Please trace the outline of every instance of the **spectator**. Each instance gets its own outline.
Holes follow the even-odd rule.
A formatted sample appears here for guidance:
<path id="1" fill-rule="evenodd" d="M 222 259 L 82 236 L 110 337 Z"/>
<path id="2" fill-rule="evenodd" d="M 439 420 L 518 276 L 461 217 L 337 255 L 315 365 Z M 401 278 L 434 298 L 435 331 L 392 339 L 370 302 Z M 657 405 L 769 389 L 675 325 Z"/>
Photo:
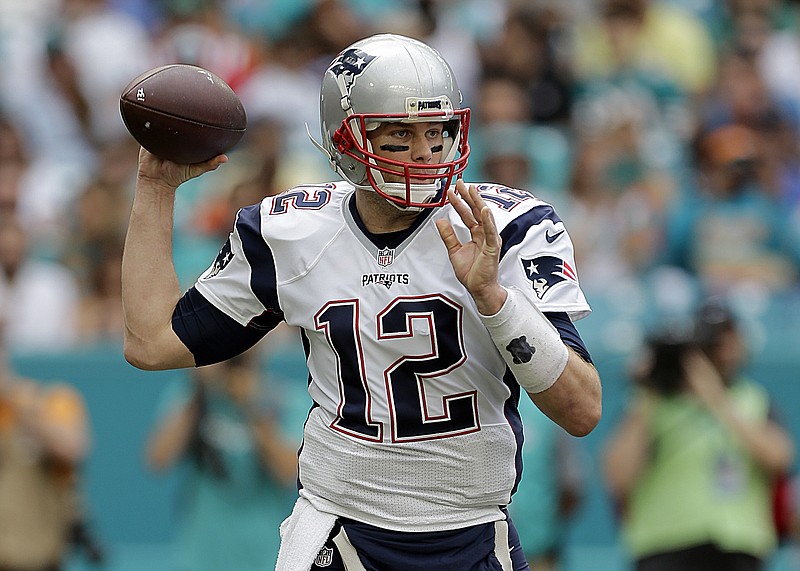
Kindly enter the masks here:
<path id="1" fill-rule="evenodd" d="M 654 0 L 602 0 L 599 4 L 599 17 L 579 22 L 574 34 L 574 71 L 579 81 L 608 78 L 619 75 L 655 76 L 667 80 L 680 87 L 685 94 L 701 95 L 712 85 L 716 65 L 714 47 L 710 33 L 701 20 L 689 12 L 665 2 Z"/>
<path id="2" fill-rule="evenodd" d="M 699 110 L 701 121 L 708 129 L 732 123 L 744 125 L 758 133 L 769 129 L 777 123 L 785 123 L 791 126 L 795 132 L 798 119 L 798 111 L 789 101 L 770 91 L 753 56 L 745 51 L 724 51 L 720 56 L 719 74 L 713 90 L 705 97 Z"/>
<path id="3" fill-rule="evenodd" d="M 475 115 L 482 125 L 513 123 L 524 124 L 528 123 L 531 111 L 531 103 L 530 98 L 526 96 L 524 83 L 512 77 L 503 75 L 488 75 L 481 81 L 478 96 L 478 109 Z"/>
<path id="4" fill-rule="evenodd" d="M 5 523 L 0 529 L 0 568 L 11 571 L 33 570 L 60 571 L 70 551 L 74 531 L 81 529 L 82 512 L 79 501 L 80 469 L 89 449 L 88 419 L 82 397 L 72 386 L 61 382 L 46 384 L 18 376 L 11 371 L 0 348 L 0 521 Z"/>
<path id="5" fill-rule="evenodd" d="M 598 120 L 578 138 L 572 166 L 573 170 L 569 193 L 569 209 L 578 222 L 573 233 L 579 263 L 582 269 L 581 278 L 588 288 L 598 292 L 607 292 L 622 281 L 641 278 L 655 264 L 663 246 L 665 220 L 670 206 L 675 199 L 677 183 L 671 172 L 659 164 L 652 155 L 646 153 L 646 106 L 641 106 L 623 92 L 618 92 L 616 97 L 608 98 L 609 112 L 598 115 Z"/>
<path id="6" fill-rule="evenodd" d="M 800 260 L 800 244 L 796 230 L 792 228 L 786 209 L 782 209 L 759 172 L 761 160 L 756 138 L 751 129 L 738 125 L 727 125 L 700 135 L 696 148 L 698 165 L 696 194 L 683 197 L 670 215 L 665 262 L 681 268 L 698 277 L 704 287 L 711 292 L 725 294 L 737 286 L 748 284 L 769 292 L 784 291 L 796 285 Z"/>
<path id="7" fill-rule="evenodd" d="M 274 567 L 279 545 L 278 524 L 290 513 L 295 492 L 293 487 L 296 477 L 296 449 L 285 445 L 277 427 L 277 413 L 263 389 L 255 350 L 220 364 L 194 370 L 191 384 L 171 387 L 165 394 L 161 416 L 155 425 L 147 446 L 147 459 L 150 467 L 159 473 L 182 463 L 188 471 L 183 474 L 175 569 L 195 571 L 229 569 L 240 571 L 263 571 Z"/>
<path id="8" fill-rule="evenodd" d="M 506 16 L 503 28 L 497 36 L 483 42 L 480 46 L 481 64 L 486 75 L 501 75 L 523 86 L 529 110 L 526 120 L 539 124 L 562 125 L 567 122 L 571 109 L 572 81 L 570 60 L 563 56 L 567 51 L 563 41 L 562 18 L 554 6 L 547 10 L 527 6 L 516 6 L 511 8 Z"/>
<path id="9" fill-rule="evenodd" d="M 765 39 L 756 56 L 758 64 L 768 88 L 774 97 L 791 101 L 795 109 L 800 108 L 800 78 L 796 72 L 800 64 L 800 39 L 798 15 L 797 14 L 800 10 L 796 2 L 784 4 L 793 4 L 790 9 L 795 10 L 794 24 L 771 32 Z"/>
<path id="10" fill-rule="evenodd" d="M 417 32 L 407 34 L 424 41 L 439 51 L 453 68 L 455 76 L 459 78 L 459 83 L 466 104 L 471 105 L 477 93 L 481 66 L 478 41 L 475 32 L 464 33 L 465 29 L 471 26 L 465 13 L 469 10 L 465 2 L 441 2 L 437 0 L 417 0 L 409 5 L 414 7 L 419 16 L 416 25 Z M 488 1 L 483 0 L 480 7 L 485 13 L 493 10 Z M 398 21 L 397 14 L 391 14 L 386 19 L 387 24 Z M 486 13 L 480 15 L 486 21 Z M 380 20 L 372 25 L 381 25 Z"/>
<path id="11" fill-rule="evenodd" d="M 86 346 L 101 343 L 118 343 L 122 338 L 123 324 L 121 304 L 121 275 L 122 241 L 117 241 L 103 245 L 95 251 L 90 268 L 81 289 L 81 297 L 79 309 L 78 332 L 80 343 Z"/>
<path id="12" fill-rule="evenodd" d="M 250 122 L 246 135 L 235 152 L 235 158 L 238 168 L 235 174 L 229 174 L 220 180 L 224 188 L 217 188 L 195 206 L 195 214 L 187 219 L 187 224 L 180 230 L 185 234 L 198 233 L 212 238 L 215 249 L 218 245 L 219 239 L 227 236 L 230 227 L 239 208 L 259 202 L 266 196 L 276 194 L 283 189 L 276 184 L 276 178 L 279 167 L 283 129 L 277 121 L 265 119 L 259 119 Z"/>
<path id="13" fill-rule="evenodd" d="M 154 39 L 153 57 L 159 64 L 182 63 L 196 65 L 212 71 L 236 90 L 249 76 L 258 63 L 260 56 L 259 46 L 230 19 L 225 17 L 224 2 L 217 0 L 164 0 L 162 4 L 166 15 L 163 25 Z"/>
<path id="14" fill-rule="evenodd" d="M 0 320 L 5 326 L 6 343 L 10 350 L 23 351 L 56 351 L 74 347 L 78 340 L 77 329 L 79 289 L 73 275 L 63 266 L 51 261 L 35 259 L 29 255 L 27 235 L 19 220 L 12 215 L 5 215 L 0 218 Z"/>
<path id="15" fill-rule="evenodd" d="M 530 132 L 524 125 L 516 123 L 488 125 L 482 132 L 482 142 L 485 146 L 481 168 L 487 180 L 492 180 L 512 188 L 534 188 L 534 177 L 532 159 L 530 151 Z M 546 198 L 540 192 L 532 192 L 541 198 Z"/>
<path id="16" fill-rule="evenodd" d="M 474 123 L 471 129 L 474 144 L 472 150 L 471 169 L 477 166 L 478 176 L 515 188 L 528 188 L 538 197 L 559 205 L 568 172 L 569 144 L 567 134 L 558 128 L 531 124 L 530 117 L 532 103 L 526 92 L 525 83 L 511 76 L 490 74 L 484 77 L 480 85 Z"/>
<path id="17" fill-rule="evenodd" d="M 686 335 L 675 329 L 652 337 L 633 377 L 637 385 L 637 394 L 613 434 L 605 454 L 604 470 L 608 488 L 620 511 L 623 539 L 638 571 L 678 570 L 687 571 L 746 571 L 762 569 L 776 545 L 772 498 L 774 485 L 791 467 L 795 450 L 791 436 L 776 422 L 774 409 L 764 388 L 746 377 L 743 372 L 747 350 L 746 341 L 736 317 L 726 306 L 710 299 L 697 313 L 695 335 Z"/>
<path id="18" fill-rule="evenodd" d="M 31 252 L 35 255 L 54 255 L 67 234 L 68 222 L 64 219 L 63 210 L 69 203 L 67 196 L 61 193 L 67 185 L 59 168 L 50 162 L 51 169 L 46 173 L 47 168 L 43 162 L 34 160 L 32 155 L 28 152 L 20 125 L 7 116 L 0 109 L 0 214 L 17 217 L 26 229 Z M 59 180 L 62 184 L 60 189 L 56 190 Z"/>
<path id="19" fill-rule="evenodd" d="M 352 11 L 347 3 L 340 0 L 324 0 L 314 2 L 294 18 L 290 25 L 267 46 L 262 61 L 238 92 L 248 112 L 249 120 L 262 123 L 277 123 L 283 131 L 283 143 L 277 166 L 275 184 L 283 189 L 300 184 L 327 180 L 331 167 L 308 142 L 309 127 L 318 124 L 319 104 L 318 89 L 319 77 L 331 59 L 351 42 L 367 35 L 367 24 Z M 303 37 L 304 41 L 298 42 L 297 37 Z M 291 103 L 287 113 L 287 102 Z"/>
<path id="20" fill-rule="evenodd" d="M 22 186 L 26 170 L 26 166 L 24 161 L 11 158 L 0 157 L 0 212 L 13 216 L 18 212 L 19 199 L 22 192 Z M 14 130 L 6 129 L 8 122 L 4 125 L 0 124 L 0 147 L 4 146 L 2 140 L 5 134 Z"/>
<path id="21" fill-rule="evenodd" d="M 61 0 L 60 28 L 54 32 L 50 41 L 51 69 L 56 79 L 61 81 L 62 92 L 69 97 L 90 141 L 97 145 L 103 145 L 127 136 L 123 125 L 119 118 L 119 95 L 129 81 L 153 65 L 152 43 L 145 25 L 135 18 L 112 6 L 105 0 Z"/>
<path id="22" fill-rule="evenodd" d="M 700 110 L 700 118 L 708 130 L 731 124 L 743 125 L 751 129 L 754 135 L 760 161 L 761 178 L 767 185 L 766 189 L 790 210 L 797 210 L 800 203 L 800 147 L 798 137 L 800 122 L 800 99 L 794 101 L 785 94 L 770 88 L 764 75 L 764 70 L 758 63 L 757 56 L 746 51 L 739 50 L 724 53 L 721 57 L 717 84 L 713 92 L 706 97 Z"/>
<path id="23" fill-rule="evenodd" d="M 78 319 L 78 334 L 82 343 L 91 344 L 102 341 L 120 341 L 122 334 L 122 318 L 120 276 L 121 260 L 126 216 L 130 206 L 130 197 L 135 166 L 131 162 L 137 151 L 131 139 L 104 146 L 99 154 L 100 160 L 98 172 L 77 197 L 68 216 L 70 235 L 59 253 L 65 264 L 73 273 L 78 281 L 80 289 L 80 309 Z"/>

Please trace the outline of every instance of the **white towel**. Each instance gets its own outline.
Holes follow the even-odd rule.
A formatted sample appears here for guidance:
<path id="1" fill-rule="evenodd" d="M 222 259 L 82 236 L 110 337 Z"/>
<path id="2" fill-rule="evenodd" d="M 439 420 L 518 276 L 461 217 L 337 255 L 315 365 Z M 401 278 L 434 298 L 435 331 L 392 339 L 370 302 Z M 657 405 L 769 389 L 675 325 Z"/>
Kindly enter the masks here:
<path id="1" fill-rule="evenodd" d="M 283 521 L 280 527 L 281 542 L 275 571 L 309 571 L 319 552 L 324 545 L 336 521 L 337 515 L 317 510 L 308 500 L 300 496 L 296 502 L 290 516 Z"/>

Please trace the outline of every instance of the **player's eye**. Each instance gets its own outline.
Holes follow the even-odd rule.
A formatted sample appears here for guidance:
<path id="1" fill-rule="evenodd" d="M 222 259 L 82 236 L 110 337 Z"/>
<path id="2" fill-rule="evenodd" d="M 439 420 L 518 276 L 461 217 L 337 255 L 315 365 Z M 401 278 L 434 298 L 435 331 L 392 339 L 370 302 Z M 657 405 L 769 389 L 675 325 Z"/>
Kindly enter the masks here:
<path id="1" fill-rule="evenodd" d="M 427 131 L 426 135 L 429 139 L 433 140 L 437 140 L 442 138 L 443 136 L 443 130 L 440 128 L 432 128 Z"/>

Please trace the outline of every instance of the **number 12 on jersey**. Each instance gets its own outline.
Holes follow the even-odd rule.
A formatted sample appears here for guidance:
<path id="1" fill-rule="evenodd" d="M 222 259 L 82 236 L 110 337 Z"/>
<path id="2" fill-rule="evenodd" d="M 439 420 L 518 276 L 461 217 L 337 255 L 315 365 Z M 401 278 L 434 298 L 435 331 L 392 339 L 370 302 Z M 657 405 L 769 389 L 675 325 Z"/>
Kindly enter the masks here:
<path id="1" fill-rule="evenodd" d="M 415 320 L 427 320 L 430 340 L 430 352 L 413 355 L 398 353 L 398 358 L 384 369 L 381 389 L 385 391 L 385 399 L 374 399 L 372 392 L 378 385 L 368 383 L 358 319 L 363 319 L 358 299 L 328 302 L 315 316 L 315 328 L 323 331 L 336 358 L 340 397 L 338 416 L 331 427 L 354 437 L 371 441 L 383 441 L 384 424 L 373 420 L 373 408 L 379 401 L 388 403 L 392 442 L 428 440 L 465 434 L 479 430 L 477 391 L 471 390 L 441 396 L 441 415 L 432 415 L 426 388 L 462 365 L 466 359 L 463 342 L 462 316 L 463 308 L 442 295 L 434 294 L 426 296 L 397 298 L 376 315 L 376 344 L 390 344 L 422 334 L 413 327 Z"/>

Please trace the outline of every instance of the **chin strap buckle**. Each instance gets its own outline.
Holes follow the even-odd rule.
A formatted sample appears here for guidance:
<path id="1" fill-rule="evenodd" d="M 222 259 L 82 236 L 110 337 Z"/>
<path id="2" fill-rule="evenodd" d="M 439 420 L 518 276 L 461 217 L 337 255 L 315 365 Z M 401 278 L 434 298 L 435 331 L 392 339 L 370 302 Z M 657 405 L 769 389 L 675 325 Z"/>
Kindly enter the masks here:
<path id="1" fill-rule="evenodd" d="M 344 125 L 334 132 L 333 137 L 333 142 L 337 149 L 340 153 L 344 153 L 349 150 L 354 146 L 352 139 L 347 132 Z"/>

